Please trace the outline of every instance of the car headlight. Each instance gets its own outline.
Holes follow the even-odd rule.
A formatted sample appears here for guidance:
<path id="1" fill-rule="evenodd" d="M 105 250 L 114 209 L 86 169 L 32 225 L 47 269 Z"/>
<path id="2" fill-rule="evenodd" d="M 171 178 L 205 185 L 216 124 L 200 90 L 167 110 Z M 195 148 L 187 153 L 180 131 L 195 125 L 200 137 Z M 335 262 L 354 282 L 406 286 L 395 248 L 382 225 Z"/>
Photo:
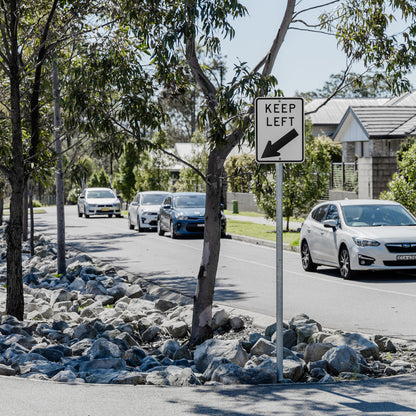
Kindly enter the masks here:
<path id="1" fill-rule="evenodd" d="M 116 209 L 120 209 L 120 203 L 116 203 L 112 205 L 114 206 L 113 207 Z"/>
<path id="2" fill-rule="evenodd" d="M 94 204 L 88 204 L 87 202 L 87 207 L 90 208 L 96 208 L 96 205 Z"/>
<path id="3" fill-rule="evenodd" d="M 188 217 L 184 215 L 180 214 L 175 217 L 179 220 L 188 220 Z"/>
<path id="4" fill-rule="evenodd" d="M 362 238 L 356 237 L 352 237 L 353 240 L 356 245 L 362 247 L 366 247 L 370 246 L 375 247 L 380 245 L 381 244 L 377 241 L 375 240 L 370 240 Z"/>

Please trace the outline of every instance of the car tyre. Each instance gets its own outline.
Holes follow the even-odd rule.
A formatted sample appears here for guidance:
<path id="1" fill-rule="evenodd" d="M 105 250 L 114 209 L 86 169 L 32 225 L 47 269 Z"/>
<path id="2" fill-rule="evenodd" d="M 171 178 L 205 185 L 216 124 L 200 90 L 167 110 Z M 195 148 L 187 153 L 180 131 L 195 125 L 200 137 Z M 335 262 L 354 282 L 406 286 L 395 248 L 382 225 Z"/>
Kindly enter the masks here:
<path id="1" fill-rule="evenodd" d="M 86 214 L 84 211 L 84 216 L 85 218 L 89 218 L 89 214 Z"/>
<path id="2" fill-rule="evenodd" d="M 131 219 L 129 214 L 128 219 L 128 225 L 130 230 L 134 230 L 135 227 L 134 224 L 131 223 Z"/>
<path id="3" fill-rule="evenodd" d="M 142 232 L 143 230 L 142 226 L 141 228 L 140 225 L 140 218 L 141 217 L 137 216 L 137 226 L 138 232 Z"/>
<path id="4" fill-rule="evenodd" d="M 314 263 L 311 256 L 309 247 L 306 241 L 303 241 L 301 247 L 301 254 L 302 266 L 305 271 L 311 272 L 316 271 L 318 265 Z"/>
<path id="5" fill-rule="evenodd" d="M 80 211 L 78 207 L 78 217 L 81 218 L 82 217 L 82 213 Z"/>
<path id="6" fill-rule="evenodd" d="M 176 239 L 177 238 L 177 234 L 174 229 L 174 224 L 172 220 L 170 223 L 170 236 L 172 239 Z"/>
<path id="7" fill-rule="evenodd" d="M 339 256 L 339 264 L 341 277 L 346 280 L 350 280 L 354 277 L 355 273 L 351 268 L 350 256 L 348 250 L 345 246 L 343 246 L 340 251 Z"/>
<path id="8" fill-rule="evenodd" d="M 163 236 L 165 233 L 166 232 L 162 229 L 161 225 L 160 220 L 158 220 L 157 225 L 157 232 L 159 236 Z"/>
<path id="9" fill-rule="evenodd" d="M 108 214 L 108 218 L 112 218 L 113 214 Z"/>

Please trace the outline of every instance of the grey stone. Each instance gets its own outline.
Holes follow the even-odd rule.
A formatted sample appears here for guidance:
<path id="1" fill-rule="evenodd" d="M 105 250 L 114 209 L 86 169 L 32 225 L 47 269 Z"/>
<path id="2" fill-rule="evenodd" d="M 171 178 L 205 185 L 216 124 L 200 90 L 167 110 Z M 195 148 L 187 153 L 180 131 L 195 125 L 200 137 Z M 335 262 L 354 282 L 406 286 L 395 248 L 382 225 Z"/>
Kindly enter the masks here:
<path id="1" fill-rule="evenodd" d="M 178 342 L 174 340 L 166 340 L 162 345 L 160 348 L 161 353 L 167 357 L 172 358 L 173 358 L 174 354 L 179 350 L 180 346 Z"/>
<path id="2" fill-rule="evenodd" d="M 284 359 L 283 360 L 283 377 L 287 379 L 289 379 L 295 382 L 299 381 L 304 374 L 304 371 L 305 365 L 304 361 L 294 356 L 290 357 L 288 357 Z"/>
<path id="3" fill-rule="evenodd" d="M 155 307 L 159 310 L 163 312 L 165 312 L 177 306 L 177 303 L 167 300 L 162 299 L 158 299 L 155 303 Z"/>
<path id="4" fill-rule="evenodd" d="M 57 363 L 53 363 L 46 360 L 44 361 L 32 361 L 25 363 L 27 364 L 20 365 L 20 372 L 22 375 L 30 373 L 40 373 L 45 375 L 50 378 L 57 374 L 59 372 L 65 368 Z"/>
<path id="5" fill-rule="evenodd" d="M 9 366 L 2 364 L 0 364 L 0 376 L 12 376 L 16 375 L 16 370 L 13 368 Z"/>
<path id="6" fill-rule="evenodd" d="M 329 343 L 315 343 L 313 344 L 308 344 L 306 347 L 304 354 L 304 359 L 306 363 L 310 362 L 311 361 L 317 361 L 321 360 L 323 356 L 327 351 L 333 347 L 333 345 Z"/>
<path id="7" fill-rule="evenodd" d="M 75 373 L 71 370 L 70 369 L 66 369 L 59 372 L 54 376 L 52 377 L 52 381 L 61 382 L 66 382 L 73 383 L 77 381 L 77 377 Z"/>
<path id="8" fill-rule="evenodd" d="M 172 337 L 177 339 L 186 337 L 188 333 L 188 326 L 185 322 L 176 320 L 171 320 L 164 323 L 163 326 L 167 329 L 169 333 Z"/>
<path id="9" fill-rule="evenodd" d="M 151 326 L 144 331 L 142 335 L 142 338 L 144 342 L 150 342 L 154 340 L 158 334 L 159 334 L 160 330 L 157 326 Z"/>
<path id="10" fill-rule="evenodd" d="M 201 373 L 205 371 L 211 361 L 217 357 L 223 357 L 228 359 L 242 368 L 249 359 L 248 354 L 237 340 L 221 340 L 211 339 L 206 341 L 197 347 L 194 352 L 194 358 L 196 367 Z"/>
<path id="11" fill-rule="evenodd" d="M 137 347 L 132 347 L 123 353 L 122 358 L 126 361 L 127 365 L 134 367 L 138 366 L 142 363 L 146 356 L 146 353 L 141 349 Z"/>
<path id="12" fill-rule="evenodd" d="M 107 291 L 103 285 L 101 283 L 94 280 L 90 281 L 88 281 L 86 285 L 85 291 L 87 294 L 100 295 L 107 295 Z"/>
<path id="13" fill-rule="evenodd" d="M 346 345 L 334 347 L 327 351 L 322 358 L 328 362 L 328 367 L 330 374 L 338 375 L 342 372 L 348 372 L 359 373 L 360 371 L 359 359 L 358 359 L 356 351 L 352 348 Z"/>
<path id="14" fill-rule="evenodd" d="M 91 348 L 87 351 L 86 355 L 91 359 L 114 358 L 121 358 L 121 352 L 118 346 L 104 338 L 100 338 L 93 342 Z"/>
<path id="15" fill-rule="evenodd" d="M 86 338 L 93 339 L 97 336 L 98 332 L 94 327 L 94 326 L 88 323 L 83 323 L 74 328 L 74 338 L 81 340 Z"/>
<path id="16" fill-rule="evenodd" d="M 72 291 L 76 291 L 83 292 L 86 288 L 86 284 L 83 279 L 82 279 L 78 277 L 74 279 L 74 280 L 68 287 L 69 290 Z"/>
<path id="17" fill-rule="evenodd" d="M 235 317 L 230 318 L 229 323 L 231 327 L 234 331 L 240 331 L 245 328 L 244 320 L 240 317 L 235 316 Z"/>
<path id="18" fill-rule="evenodd" d="M 229 314 L 224 310 L 222 309 L 215 312 L 212 318 L 212 328 L 214 331 L 221 327 L 228 325 L 230 319 Z"/>
<path id="19" fill-rule="evenodd" d="M 87 361 L 81 362 L 79 368 L 80 373 L 89 373 L 94 372 L 97 370 L 105 370 L 118 371 L 126 369 L 126 363 L 123 359 L 119 358 L 102 358 L 100 359 L 95 359 Z"/>
<path id="20" fill-rule="evenodd" d="M 129 372 L 125 371 L 127 372 L 122 372 L 112 379 L 111 383 L 114 384 L 120 384 L 139 385 L 143 385 L 147 384 L 147 378 L 148 374 L 143 372 L 133 371 L 134 372 Z"/>
<path id="21" fill-rule="evenodd" d="M 53 291 L 53 292 L 50 299 L 50 304 L 53 305 L 58 302 L 64 302 L 71 301 L 74 295 L 67 291 L 62 289 L 58 290 Z"/>
<path id="22" fill-rule="evenodd" d="M 253 355 L 264 355 L 262 354 L 270 355 L 274 354 L 276 349 L 276 345 L 270 341 L 267 340 L 263 338 L 259 338 L 258 340 L 251 349 L 250 352 Z"/>
<path id="23" fill-rule="evenodd" d="M 379 349 L 376 343 L 372 341 L 357 333 L 345 333 L 343 334 L 338 334 L 330 336 L 325 339 L 325 342 L 330 343 L 336 346 L 347 345 L 355 350 L 365 357 L 372 357 L 378 360 L 379 354 Z"/>
<path id="24" fill-rule="evenodd" d="M 64 357 L 64 353 L 63 350 L 52 346 L 53 347 L 48 347 L 44 348 L 36 347 L 31 350 L 32 353 L 40 354 L 48 360 L 54 362 L 58 362 Z"/>

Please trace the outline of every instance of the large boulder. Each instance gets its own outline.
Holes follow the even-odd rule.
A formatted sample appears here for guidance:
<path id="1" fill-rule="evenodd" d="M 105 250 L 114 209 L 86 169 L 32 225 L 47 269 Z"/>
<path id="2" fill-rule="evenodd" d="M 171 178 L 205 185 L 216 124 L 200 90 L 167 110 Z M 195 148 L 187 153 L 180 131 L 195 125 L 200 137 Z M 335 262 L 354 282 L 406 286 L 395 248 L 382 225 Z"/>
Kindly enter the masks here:
<path id="1" fill-rule="evenodd" d="M 329 371 L 331 375 L 337 375 L 344 372 L 360 373 L 360 369 L 359 358 L 355 350 L 347 345 L 343 345 L 341 346 L 333 347 L 324 354 L 322 358 L 327 361 Z"/>
<path id="2" fill-rule="evenodd" d="M 327 343 L 314 343 L 312 344 L 307 344 L 304 354 L 304 359 L 306 363 L 317 361 L 321 360 L 324 354 L 334 346 L 333 344 Z"/>
<path id="3" fill-rule="evenodd" d="M 194 352 L 194 358 L 196 366 L 199 372 L 203 373 L 208 367 L 213 358 L 220 357 L 226 358 L 238 366 L 243 367 L 249 358 L 248 354 L 242 347 L 242 346 L 238 340 L 225 340 L 211 339 L 198 346 Z"/>
<path id="4" fill-rule="evenodd" d="M 333 344 L 335 346 L 347 345 L 352 348 L 358 352 L 364 357 L 372 357 L 376 359 L 379 357 L 379 349 L 378 345 L 374 342 L 357 333 L 344 333 L 328 336 L 330 337 L 325 338 L 325 342 Z"/>

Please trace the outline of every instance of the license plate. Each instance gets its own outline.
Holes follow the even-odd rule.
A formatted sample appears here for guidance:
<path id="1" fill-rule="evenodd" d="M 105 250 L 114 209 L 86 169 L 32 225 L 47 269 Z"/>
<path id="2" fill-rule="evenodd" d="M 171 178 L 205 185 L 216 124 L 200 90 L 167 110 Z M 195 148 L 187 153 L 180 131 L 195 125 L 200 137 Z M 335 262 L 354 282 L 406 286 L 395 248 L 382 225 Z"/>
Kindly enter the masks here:
<path id="1" fill-rule="evenodd" d="M 109 211 L 109 208 L 103 208 L 100 210 L 105 211 Z"/>
<path id="2" fill-rule="evenodd" d="M 203 228 L 204 226 L 204 224 L 197 224 L 197 227 L 199 227 Z"/>
<path id="3" fill-rule="evenodd" d="M 416 260 L 416 255 L 397 255 L 396 258 L 396 260 Z"/>

